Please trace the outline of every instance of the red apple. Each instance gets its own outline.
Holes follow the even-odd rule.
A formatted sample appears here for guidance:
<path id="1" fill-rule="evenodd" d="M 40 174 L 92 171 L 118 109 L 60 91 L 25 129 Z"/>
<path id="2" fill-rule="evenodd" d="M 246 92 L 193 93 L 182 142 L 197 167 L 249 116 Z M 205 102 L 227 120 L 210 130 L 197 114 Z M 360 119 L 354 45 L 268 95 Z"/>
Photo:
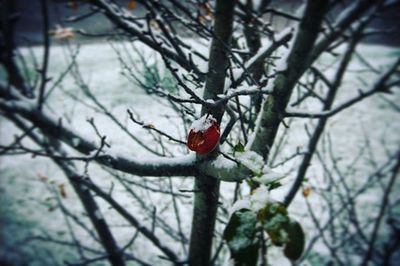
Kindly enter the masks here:
<path id="1" fill-rule="evenodd" d="M 198 154 L 203 155 L 209 153 L 215 149 L 219 142 L 220 136 L 220 129 L 216 119 L 211 116 L 213 115 L 206 115 L 193 122 L 188 135 L 187 145 L 190 150 L 194 151 Z"/>

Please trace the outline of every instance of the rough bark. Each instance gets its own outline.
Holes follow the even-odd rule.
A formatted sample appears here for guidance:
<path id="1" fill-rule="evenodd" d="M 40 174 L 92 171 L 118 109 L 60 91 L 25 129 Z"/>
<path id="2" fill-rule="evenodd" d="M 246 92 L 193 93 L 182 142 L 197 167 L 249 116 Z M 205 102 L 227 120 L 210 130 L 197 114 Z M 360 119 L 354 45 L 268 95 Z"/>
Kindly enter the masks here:
<path id="1" fill-rule="evenodd" d="M 307 5 L 291 50 L 286 61 L 287 68 L 281 71 L 277 76 L 274 82 L 273 94 L 268 97 L 266 102 L 263 107 L 262 112 L 261 122 L 251 147 L 252 150 L 262 155 L 265 161 L 267 161 L 270 150 L 274 141 L 280 124 L 284 116 L 285 110 L 295 85 L 297 81 L 301 76 L 306 66 L 307 60 L 311 50 L 320 30 L 323 18 L 328 6 L 328 1 L 319 0 L 317 1 L 309 1 Z"/>
<path id="2" fill-rule="evenodd" d="M 194 189 L 199 192 L 195 192 L 192 226 L 189 253 L 189 265 L 209 265 L 211 256 L 212 242 L 218 205 L 219 189 L 220 181 L 213 177 L 205 175 L 197 175 L 195 181 Z M 226 73 L 229 61 L 227 53 L 227 49 L 229 46 L 232 33 L 234 3 L 230 0 L 217 0 L 216 3 L 215 13 L 214 36 L 212 41 L 210 53 L 209 70 L 207 74 L 205 89 L 204 94 L 204 99 L 216 99 L 217 95 L 223 92 Z M 221 107 L 210 109 L 202 108 L 202 114 L 210 113 L 220 122 L 224 111 Z"/>

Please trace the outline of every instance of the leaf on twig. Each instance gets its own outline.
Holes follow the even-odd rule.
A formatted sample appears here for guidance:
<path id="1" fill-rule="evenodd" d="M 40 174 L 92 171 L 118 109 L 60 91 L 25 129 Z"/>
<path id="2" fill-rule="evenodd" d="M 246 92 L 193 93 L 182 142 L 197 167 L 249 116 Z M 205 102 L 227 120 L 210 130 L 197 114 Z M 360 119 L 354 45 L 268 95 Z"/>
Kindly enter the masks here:
<path id="1" fill-rule="evenodd" d="M 303 230 L 300 224 L 289 216 L 286 206 L 282 203 L 269 200 L 269 197 L 261 197 L 268 191 L 266 186 L 257 189 L 253 196 L 256 199 L 244 200 L 244 199 L 235 203 L 233 213 L 225 229 L 223 236 L 227 243 L 232 257 L 235 261 L 235 265 L 257 265 L 258 251 L 260 247 L 260 238 L 258 237 L 261 229 L 266 232 L 273 245 L 278 247 L 282 247 L 285 256 L 292 261 L 298 260 L 304 251 L 305 237 Z"/>
<path id="2" fill-rule="evenodd" d="M 245 151 L 245 149 L 244 145 L 240 142 L 234 146 L 234 152 L 241 152 L 241 153 Z"/>
<path id="3" fill-rule="evenodd" d="M 287 228 L 288 238 L 289 239 L 284 249 L 284 253 L 286 257 L 293 261 L 298 260 L 301 256 L 303 252 L 305 243 L 305 236 L 303 230 L 301 226 L 297 221 L 291 220 Z"/>
<path id="4" fill-rule="evenodd" d="M 267 204 L 265 208 L 259 211 L 257 218 L 263 225 L 264 230 L 266 231 L 270 238 L 273 245 L 281 247 L 285 246 L 284 247 L 284 255 L 288 258 L 293 261 L 298 260 L 301 256 L 303 252 L 305 243 L 305 236 L 302 228 L 300 224 L 295 220 L 289 217 L 286 207 L 282 203 L 276 202 L 274 203 Z"/>
<path id="5" fill-rule="evenodd" d="M 65 184 L 59 184 L 58 187 L 60 194 L 62 198 L 66 198 L 67 196 L 65 188 Z"/>
<path id="6" fill-rule="evenodd" d="M 250 210 L 246 209 L 242 209 L 233 213 L 226 227 L 224 232 L 223 237 L 226 241 L 231 253 L 232 258 L 235 260 L 235 265 L 241 265 L 252 266 L 257 264 L 258 256 L 258 252 L 260 245 L 259 239 L 256 234 L 257 232 L 256 224 L 257 222 L 257 217 L 255 213 Z"/>
<path id="7" fill-rule="evenodd" d="M 311 187 L 305 187 L 302 192 L 303 196 L 306 198 L 309 196 L 312 191 Z"/>
<path id="8" fill-rule="evenodd" d="M 268 184 L 268 190 L 271 191 L 282 186 L 281 182 L 270 182 L 272 183 Z"/>
<path id="9" fill-rule="evenodd" d="M 129 1 L 127 6 L 128 10 L 132 10 L 136 8 L 137 6 L 137 4 L 136 0 L 131 0 Z"/>
<path id="10" fill-rule="evenodd" d="M 264 208 L 258 212 L 258 218 L 260 222 L 262 222 L 264 230 L 266 231 L 270 238 L 272 243 L 277 246 L 282 246 L 288 242 L 287 226 L 290 220 L 288 216 L 287 209 L 282 203 L 278 202 L 274 202 L 272 203 L 268 203 Z"/>

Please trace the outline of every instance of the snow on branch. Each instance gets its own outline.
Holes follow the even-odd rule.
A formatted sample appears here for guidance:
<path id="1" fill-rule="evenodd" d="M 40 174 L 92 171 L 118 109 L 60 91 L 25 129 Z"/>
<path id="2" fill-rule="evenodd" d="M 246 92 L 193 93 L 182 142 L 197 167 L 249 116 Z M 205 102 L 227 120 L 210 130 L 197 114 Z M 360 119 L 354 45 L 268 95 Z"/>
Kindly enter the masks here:
<path id="1" fill-rule="evenodd" d="M 256 63 L 261 61 L 268 57 L 281 46 L 286 44 L 290 41 L 293 36 L 293 28 L 289 27 L 283 30 L 273 38 L 272 42 L 262 48 L 244 64 L 244 69 L 240 70 L 240 72 L 234 74 L 239 78 L 236 78 L 234 82 L 236 86 L 242 83 L 246 77 L 246 73 L 245 69 L 249 69 L 253 67 Z M 226 82 L 226 84 L 230 84 L 230 82 Z"/>
<path id="2" fill-rule="evenodd" d="M 195 103 L 200 104 L 208 108 L 215 108 L 226 104 L 230 100 L 238 96 L 248 95 L 265 94 L 271 94 L 273 89 L 261 89 L 263 84 L 257 87 L 243 88 L 230 91 L 225 95 L 221 94 L 219 99 L 215 100 L 205 100 L 194 92 L 194 91 L 184 84 L 181 80 L 178 75 L 175 71 L 171 70 L 171 72 L 183 89 L 190 95 L 189 99 L 180 98 L 173 95 L 159 92 L 166 96 L 173 101 L 180 102 Z M 292 28 L 287 28 L 280 33 L 275 36 L 274 40 L 268 45 L 262 48 L 251 58 L 244 64 L 244 69 L 240 70 L 239 73 L 234 73 L 238 78 L 234 80 L 235 86 L 236 86 L 242 83 L 246 77 L 247 69 L 251 69 L 257 62 L 263 60 L 269 56 L 281 46 L 284 45 L 292 38 L 293 34 Z M 233 85 L 231 81 L 228 76 L 225 81 L 226 87 Z M 165 64 L 169 67 L 168 61 L 163 57 Z"/>
<path id="3" fill-rule="evenodd" d="M 200 104 L 208 108 L 215 108 L 226 104 L 230 100 L 238 96 L 262 94 L 272 94 L 272 89 L 268 88 L 264 89 L 261 89 L 261 86 L 253 86 L 249 88 L 242 88 L 234 90 L 229 91 L 226 95 L 220 94 L 220 98 L 216 100 L 210 100 L 212 99 L 205 100 L 200 96 L 199 96 L 192 90 L 188 88 L 186 91 L 192 96 L 189 98 L 180 98 L 171 94 L 164 93 L 160 90 L 155 90 L 160 94 L 169 98 L 170 100 L 181 103 L 189 103 Z"/>
<path id="4" fill-rule="evenodd" d="M 198 158 L 193 154 L 170 158 L 163 157 L 139 158 L 123 155 L 119 155 L 110 148 L 104 147 L 104 144 L 97 144 L 93 141 L 82 136 L 66 125 L 60 119 L 48 114 L 46 110 L 38 111 L 35 102 L 19 98 L 15 95 L 13 100 L 8 100 L 0 99 L 0 109 L 20 116 L 31 122 L 37 127 L 42 129 L 51 136 L 61 140 L 72 148 L 89 156 L 85 157 L 58 158 L 56 159 L 87 160 L 92 160 L 107 167 L 127 173 L 142 176 L 191 176 L 200 171 L 205 174 L 227 182 L 238 182 L 250 176 L 251 172 L 248 168 L 241 164 L 228 159 L 221 155 L 214 160 L 206 160 L 203 158 Z M 6 95 L 8 92 L 7 87 L 0 84 L 0 95 Z"/>
<path id="5" fill-rule="evenodd" d="M 171 260 L 175 262 L 179 260 L 178 256 L 168 247 L 164 245 L 156 235 L 139 221 L 136 217 L 131 214 L 114 199 L 111 194 L 106 192 L 92 182 L 90 177 L 81 175 L 76 171 L 77 167 L 71 162 L 66 163 L 63 157 L 67 156 L 67 152 L 63 150 L 61 146 L 49 144 L 42 140 L 37 134 L 30 132 L 29 135 L 34 142 L 46 149 L 49 155 L 53 160 L 61 169 L 67 177 L 81 199 L 87 213 L 88 213 L 91 220 L 96 226 L 95 227 L 103 243 L 108 243 L 104 245 L 110 254 L 119 249 L 108 228 L 104 226 L 105 221 L 102 216 L 101 212 L 91 194 L 86 188 L 91 190 L 108 203 L 123 217 L 142 234 L 166 255 Z M 11 120 L 15 122 L 18 127 L 22 130 L 26 130 L 27 128 L 24 122 L 12 115 Z"/>
<path id="6" fill-rule="evenodd" d="M 124 172 L 141 176 L 184 176 L 193 174 L 193 167 L 196 161 L 194 156 L 190 155 L 173 158 L 158 157 L 152 158 L 141 158 L 129 157 L 125 155 L 119 155 L 112 150 L 103 148 L 103 150 L 96 156 L 94 160 L 99 163 L 108 167 Z M 57 119 L 44 111 L 41 112 L 37 111 L 36 106 L 27 101 L 12 101 L 0 100 L 0 109 L 20 115 L 31 122 L 39 128 L 44 129 L 46 133 L 61 140 L 70 146 L 83 154 L 90 155 L 94 151 L 99 151 L 99 145 L 92 141 L 81 136 L 67 125 L 63 123 L 61 119 Z M 0 90 L 5 89 L 0 87 Z"/>

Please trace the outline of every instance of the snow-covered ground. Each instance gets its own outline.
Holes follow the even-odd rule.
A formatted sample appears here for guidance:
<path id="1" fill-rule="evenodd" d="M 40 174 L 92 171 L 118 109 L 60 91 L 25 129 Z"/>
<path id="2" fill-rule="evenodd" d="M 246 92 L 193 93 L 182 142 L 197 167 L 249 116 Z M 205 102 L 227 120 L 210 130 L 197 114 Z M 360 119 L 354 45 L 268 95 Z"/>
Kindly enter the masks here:
<path id="1" fill-rule="evenodd" d="M 88 249 L 99 250 L 99 244 L 89 237 L 87 232 L 70 220 L 66 220 L 59 208 L 55 208 L 58 197 L 65 207 L 89 224 L 88 219 L 82 215 L 83 209 L 67 180 L 56 166 L 46 159 L 24 155 L 0 156 L 0 261 L 12 261 L 16 264 L 43 265 L 60 265 L 66 262 L 80 262 L 79 249 L 67 243 L 74 241 L 73 236 Z M 186 131 L 179 116 L 163 101 L 159 101 L 128 81 L 121 73 L 122 69 L 117 55 L 109 43 L 81 45 L 77 60 L 84 80 L 96 96 L 131 133 L 147 144 L 152 143 L 152 137 L 147 130 L 130 122 L 126 109 L 140 115 L 140 120 L 159 128 L 178 139 L 185 140 Z M 354 175 L 345 177 L 354 187 L 372 171 L 375 163 L 379 165 L 385 160 L 387 152 L 393 152 L 400 147 L 400 129 L 399 114 L 382 97 L 388 98 L 397 104 L 400 100 L 400 93 L 396 90 L 393 95 L 373 96 L 333 117 L 327 125 L 332 143 L 333 154 L 340 158 L 339 164 L 345 168 L 368 142 L 373 154 L 364 156 L 354 166 Z M 107 137 L 107 142 L 121 153 L 139 157 L 151 155 L 133 140 L 107 117 L 85 105 L 94 105 L 84 94 L 71 76 L 67 75 L 61 83 L 63 90 L 57 88 L 50 98 L 48 107 L 57 115 L 63 115 L 68 118 L 68 124 L 85 136 L 92 138 L 96 136 L 93 128 L 86 119 L 93 118 L 99 132 Z M 107 190 L 114 185 L 113 196 L 134 215 L 142 218 L 141 222 L 151 228 L 151 212 L 156 211 L 161 220 L 177 228 L 172 196 L 148 191 L 131 185 L 136 197 L 128 193 L 116 179 L 96 165 L 89 164 L 89 174 L 96 184 Z M 346 75 L 343 87 L 338 96 L 338 103 L 358 94 L 358 89 L 368 89 L 361 84 L 370 84 L 376 76 L 362 73 L 362 65 L 356 58 Z M 136 235 L 136 230 L 123 221 L 116 212 L 99 199 L 97 200 L 120 246 L 124 246 Z M 297 147 L 305 148 L 307 136 L 303 125 L 311 123 L 308 119 L 296 119 L 291 122 L 286 145 L 274 163 L 278 163 L 295 152 Z M 383 69 L 400 55 L 399 49 L 362 44 L 359 49 L 376 68 Z M 155 265 L 170 265 L 166 261 L 157 257 L 160 253 L 154 246 L 139 235 L 130 249 L 131 254 Z M 71 55 L 61 46 L 51 47 L 50 76 L 55 80 L 66 69 Z M 316 233 L 308 215 L 304 200 L 300 192 L 288 211 L 304 225 L 308 239 Z M 183 235 L 190 236 L 192 193 L 181 193 L 187 195 L 177 201 Z M 283 180 L 283 186 L 272 193 L 272 197 L 280 200 L 289 188 L 300 160 L 295 159 L 275 169 L 279 172 L 287 173 L 288 177 Z M 323 187 L 326 182 L 321 164 L 315 159 L 307 175 L 311 187 Z M 11 143 L 18 132 L 11 123 L 0 117 L 0 134 L 1 144 Z M 164 242 L 183 257 L 187 251 L 157 227 L 162 225 L 156 224 L 156 233 Z M 225 183 L 222 185 L 221 200 L 225 209 L 230 207 L 234 185 Z M 178 178 L 172 180 L 173 192 L 192 189 L 192 178 Z M 161 182 L 161 187 L 168 188 L 170 184 L 167 178 L 151 178 L 147 181 L 140 177 L 126 177 L 140 184 L 152 186 L 156 182 Z M 319 206 L 320 197 L 312 192 L 309 198 L 316 213 L 322 217 L 327 214 Z M 272 251 L 273 265 L 285 265 L 290 263 L 277 252 Z M 376 203 L 382 194 L 372 193 L 363 197 L 362 204 Z M 170 144 L 173 155 L 189 153 L 185 147 Z M 138 47 L 148 62 L 155 60 L 154 55 L 147 49 Z M 329 256 L 323 245 L 316 245 L 313 254 Z M 228 265 L 229 255 L 224 249 L 220 263 Z M 52 191 L 59 191 L 59 185 L 65 185 L 66 198 Z M 134 64 L 142 70 L 141 63 L 131 50 Z M 33 52 L 40 59 L 41 47 L 33 48 Z M 96 252 L 86 251 L 87 258 L 97 257 Z M 39 236 L 66 242 L 43 241 Z M 76 102 L 67 95 L 72 95 L 85 103 Z M 395 191 L 400 192 L 400 184 L 396 183 Z M 319 105 L 312 105 L 301 107 L 312 109 Z M 25 48 L 22 53 L 29 56 L 29 51 Z M 121 47 L 121 43 L 113 43 L 114 47 Z M 93 265 L 107 265 L 104 261 Z M 321 67 L 332 58 L 326 58 Z M 156 144 L 151 147 L 162 151 Z M 226 215 L 220 219 L 226 222 Z M 223 224 L 217 228 L 223 231 Z M 69 225 L 75 233 L 70 233 Z"/>

